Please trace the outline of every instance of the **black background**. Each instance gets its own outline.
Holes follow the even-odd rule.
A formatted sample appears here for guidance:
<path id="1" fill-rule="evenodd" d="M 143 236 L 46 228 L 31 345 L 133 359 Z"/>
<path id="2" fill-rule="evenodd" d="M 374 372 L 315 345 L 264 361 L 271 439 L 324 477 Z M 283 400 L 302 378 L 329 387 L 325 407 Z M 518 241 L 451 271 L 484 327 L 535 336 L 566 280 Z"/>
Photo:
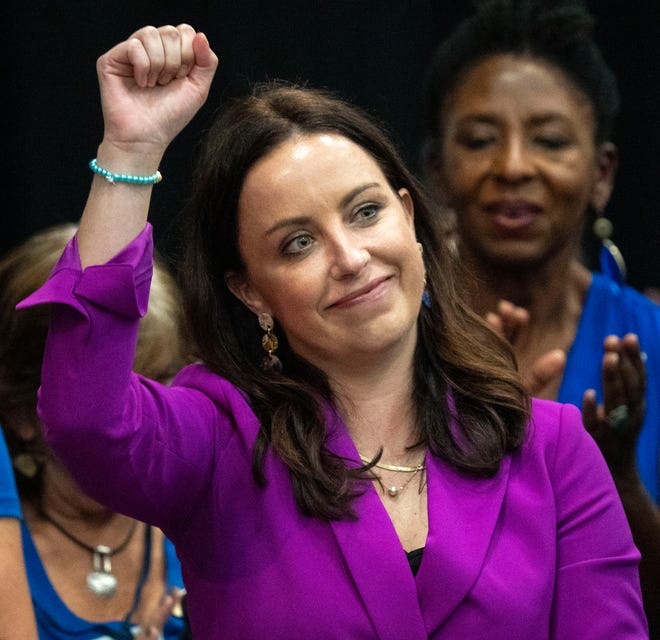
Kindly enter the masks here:
<path id="1" fill-rule="evenodd" d="M 423 73 L 433 48 L 467 12 L 468 2 L 419 0 L 218 1 L 172 0 L 126 2 L 101 0 L 20 3 L 13 0 L 4 4 L 3 123 L 3 211 L 0 232 L 0 254 L 40 228 L 62 221 L 76 221 L 82 210 L 91 177 L 88 165 L 103 134 L 94 62 L 99 55 L 143 25 L 187 22 L 206 33 L 221 61 L 208 104 L 171 146 L 161 168 L 165 180 L 154 189 L 152 216 L 158 248 L 169 256 L 177 256 L 177 215 L 188 188 L 196 145 L 215 108 L 229 96 L 244 92 L 252 81 L 275 77 L 331 88 L 372 112 L 388 125 L 409 163 L 416 169 L 421 138 L 421 88 Z M 618 79 L 624 102 L 614 137 L 620 152 L 620 164 L 614 194 L 607 211 L 615 225 L 614 238 L 628 262 L 630 283 L 637 287 L 660 286 L 660 232 L 658 221 L 660 182 L 660 3 L 656 0 L 602 0 L 588 3 L 597 19 L 597 38 Z"/>

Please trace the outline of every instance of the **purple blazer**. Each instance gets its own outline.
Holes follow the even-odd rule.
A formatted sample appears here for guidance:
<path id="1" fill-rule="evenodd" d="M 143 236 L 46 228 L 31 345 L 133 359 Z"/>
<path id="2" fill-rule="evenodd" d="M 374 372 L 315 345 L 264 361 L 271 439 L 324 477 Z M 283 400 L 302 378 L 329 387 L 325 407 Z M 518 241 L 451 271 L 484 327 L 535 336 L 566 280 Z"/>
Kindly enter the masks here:
<path id="1" fill-rule="evenodd" d="M 638 555 L 609 471 L 574 406 L 535 400 L 525 445 L 503 461 L 500 472 L 490 480 L 468 478 L 430 454 L 427 458 L 429 532 L 419 572 L 415 577 L 385 509 L 373 485 L 356 502 L 357 521 L 326 522 L 299 514 L 286 468 L 272 452 L 266 457 L 266 488 L 256 486 L 251 473 L 251 455 L 259 424 L 244 393 L 198 364 L 184 369 L 169 388 L 131 373 L 138 321 L 147 306 L 151 269 L 151 228 L 147 228 L 109 263 L 81 271 L 74 238 L 48 282 L 21 306 L 55 301 L 38 407 L 50 443 L 88 493 L 114 509 L 161 527 L 175 544 L 183 570 L 195 640 L 215 639 L 416 640 L 427 639 L 636 639 L 648 637 L 638 581 Z M 358 463 L 358 454 L 342 422 L 329 410 L 327 420 L 329 448 Z"/>

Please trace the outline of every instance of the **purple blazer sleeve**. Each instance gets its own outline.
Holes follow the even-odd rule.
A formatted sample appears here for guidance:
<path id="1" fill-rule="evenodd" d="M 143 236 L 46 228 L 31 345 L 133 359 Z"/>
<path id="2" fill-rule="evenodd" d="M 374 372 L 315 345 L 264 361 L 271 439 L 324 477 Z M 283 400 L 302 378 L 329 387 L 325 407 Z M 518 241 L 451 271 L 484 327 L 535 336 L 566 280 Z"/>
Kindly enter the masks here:
<path id="1" fill-rule="evenodd" d="M 184 519 L 210 470 L 214 456 L 215 441 L 212 437 L 219 415 L 211 400 L 197 391 L 181 387 L 171 389 L 133 373 L 132 366 L 140 317 L 146 312 L 152 271 L 152 227 L 148 224 L 140 235 L 107 263 L 81 270 L 74 236 L 45 284 L 18 307 L 52 302 L 51 326 L 46 346 L 38 408 L 48 442 L 84 489 L 92 496 L 114 509 L 160 526 Z M 116 460 L 122 460 L 121 468 L 116 468 Z"/>
<path id="2" fill-rule="evenodd" d="M 355 640 L 453 640 L 460 638 L 523 640 L 642 640 L 648 637 L 639 588 L 637 552 L 612 480 L 598 447 L 583 427 L 577 407 L 536 400 L 526 443 L 505 459 L 498 474 L 491 478 L 466 477 L 430 453 L 427 457 L 429 531 L 419 572 L 414 577 L 380 496 L 371 483 L 355 503 L 356 519 L 327 522 L 302 515 L 296 508 L 288 470 L 271 449 L 265 457 L 266 487 L 256 483 L 251 471 L 252 449 L 260 426 L 243 393 L 199 364 L 185 368 L 168 388 L 131 372 L 139 319 L 146 310 L 151 272 L 151 230 L 149 226 L 110 262 L 81 271 L 74 238 L 44 286 L 20 306 L 54 302 L 38 407 L 48 441 L 86 492 L 116 510 L 160 526 L 176 546 L 189 596 L 190 614 L 195 637 Z M 340 456 L 360 460 L 346 427 L 331 410 L 328 415 L 328 446 Z"/>
<path id="3" fill-rule="evenodd" d="M 551 638 L 647 638 L 646 621 L 642 605 L 638 573 L 639 553 L 634 545 L 625 514 L 609 471 L 599 449 L 582 424 L 580 411 L 573 404 L 560 405 L 559 432 L 552 447 L 546 450 L 546 459 L 556 506 L 556 534 L 557 538 L 556 579 L 551 621 Z M 545 419 L 547 407 L 537 401 L 539 420 Z"/>

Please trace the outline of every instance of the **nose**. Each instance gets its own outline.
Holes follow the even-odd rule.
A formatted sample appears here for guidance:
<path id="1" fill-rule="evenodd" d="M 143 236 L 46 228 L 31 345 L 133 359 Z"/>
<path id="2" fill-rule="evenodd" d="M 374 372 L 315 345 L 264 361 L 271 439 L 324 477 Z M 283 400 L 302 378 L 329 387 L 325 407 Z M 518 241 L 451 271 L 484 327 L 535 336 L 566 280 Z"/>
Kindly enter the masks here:
<path id="1" fill-rule="evenodd" d="M 358 275 L 368 263 L 370 258 L 370 254 L 368 250 L 364 248 L 357 238 L 353 237 L 350 233 L 343 233 L 333 237 L 330 242 L 330 276 L 338 280 Z"/>
<path id="2" fill-rule="evenodd" d="M 527 180 L 533 175 L 534 169 L 533 159 L 529 150 L 526 146 L 522 136 L 514 135 L 508 135 L 502 142 L 494 159 L 493 166 L 494 172 L 497 179 L 503 182 L 512 183 L 518 183 Z"/>

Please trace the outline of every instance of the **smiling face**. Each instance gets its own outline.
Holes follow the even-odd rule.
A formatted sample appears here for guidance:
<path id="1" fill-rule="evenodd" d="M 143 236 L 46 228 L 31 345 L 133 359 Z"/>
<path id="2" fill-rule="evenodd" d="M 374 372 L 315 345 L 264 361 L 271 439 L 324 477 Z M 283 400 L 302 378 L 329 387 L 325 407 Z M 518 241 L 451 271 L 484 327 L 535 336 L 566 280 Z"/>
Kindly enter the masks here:
<path id="1" fill-rule="evenodd" d="M 346 138 L 333 134 L 310 134 L 289 139 L 258 161 L 246 175 L 239 201 L 239 248 L 247 269 L 244 275 L 229 277 L 228 283 L 233 292 L 255 313 L 266 311 L 273 316 L 295 352 L 323 370 L 335 362 L 357 361 L 362 355 L 373 357 L 398 349 L 412 358 L 416 337 L 416 322 L 423 290 L 424 268 L 413 225 L 413 205 L 407 190 L 393 191 L 375 160 L 359 146 Z"/>
<path id="2" fill-rule="evenodd" d="M 443 112 L 443 150 L 438 169 L 442 186 L 448 202 L 456 213 L 458 230 L 464 250 L 476 258 L 494 264 L 542 263 L 557 253 L 573 256 L 588 207 L 603 208 L 609 197 L 614 169 L 614 152 L 611 145 L 597 148 L 594 141 L 595 123 L 590 103 L 568 80 L 559 69 L 535 59 L 508 55 L 495 55 L 475 64 L 458 84 Z"/>

